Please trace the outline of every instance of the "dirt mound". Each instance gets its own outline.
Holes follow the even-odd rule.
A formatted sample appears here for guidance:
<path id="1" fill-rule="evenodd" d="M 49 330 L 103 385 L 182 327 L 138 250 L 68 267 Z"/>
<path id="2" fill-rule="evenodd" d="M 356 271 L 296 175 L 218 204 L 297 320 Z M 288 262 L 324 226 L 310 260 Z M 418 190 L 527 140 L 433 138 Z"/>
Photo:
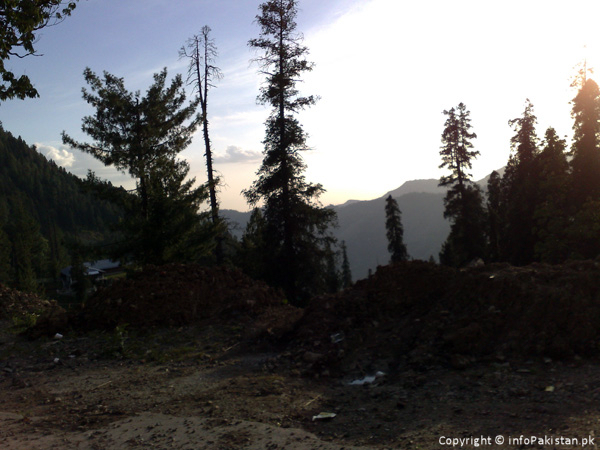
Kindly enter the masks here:
<path id="1" fill-rule="evenodd" d="M 44 335 L 53 335 L 59 331 L 64 331 L 66 327 L 68 320 L 66 312 L 56 301 L 41 298 L 34 294 L 23 292 L 0 285 L 0 321 L 9 321 L 18 328 L 24 328 L 24 334 L 31 339 L 36 339 Z"/>
<path id="2" fill-rule="evenodd" d="M 282 332 L 299 317 L 301 311 L 284 304 L 284 298 L 281 292 L 248 277 L 238 270 L 224 267 L 209 268 L 191 264 L 171 264 L 163 266 L 150 266 L 97 292 L 86 303 L 80 317 L 81 325 L 87 328 L 98 328 L 109 329 L 123 323 L 133 327 L 160 326 L 181 326 L 208 319 L 225 321 L 230 320 L 246 321 L 251 319 L 261 330 L 271 333 Z"/>
<path id="3" fill-rule="evenodd" d="M 0 283 L 0 320 L 29 320 L 33 314 L 37 316 L 47 311 L 58 307 L 56 301 L 44 299 L 34 294 L 22 292 L 5 286 Z"/>
<path id="4" fill-rule="evenodd" d="M 357 282 L 353 288 L 335 295 L 316 298 L 310 304 L 296 330 L 295 357 L 311 361 L 313 371 L 386 371 L 405 363 L 423 366 L 442 363 L 461 368 L 476 359 L 489 358 L 501 360 L 507 357 L 530 357 L 534 355 L 556 358 L 597 355 L 600 349 L 600 264 L 592 261 L 574 262 L 559 266 L 539 265 L 517 268 L 506 265 L 493 265 L 463 270 L 459 270 L 418 261 L 380 267 L 371 278 Z"/>

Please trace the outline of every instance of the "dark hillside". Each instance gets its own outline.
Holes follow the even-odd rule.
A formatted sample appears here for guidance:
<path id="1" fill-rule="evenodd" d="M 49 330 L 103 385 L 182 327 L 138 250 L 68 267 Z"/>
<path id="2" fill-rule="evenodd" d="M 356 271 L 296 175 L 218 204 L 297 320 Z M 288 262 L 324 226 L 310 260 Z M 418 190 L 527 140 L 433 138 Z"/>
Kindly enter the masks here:
<path id="1" fill-rule="evenodd" d="M 11 133 L 0 128 L 0 210 L 3 214 L 10 209 L 10 202 L 19 201 L 30 215 L 41 225 L 43 234 L 54 223 L 64 232 L 74 233 L 84 230 L 102 232 L 118 219 L 118 211 L 115 206 L 107 202 L 98 200 L 91 192 L 85 192 L 84 182 L 79 178 L 69 173 L 53 161 L 49 161 L 20 138 L 15 138 Z"/>
<path id="2" fill-rule="evenodd" d="M 111 238 L 111 224 L 116 223 L 120 213 L 118 208 L 108 201 L 99 199 L 94 192 L 86 188 L 85 182 L 48 160 L 20 138 L 16 138 L 0 127 L 0 281 L 27 291 L 37 290 L 39 280 L 56 278 L 60 269 L 70 264 L 69 243 L 96 244 Z M 122 189 L 118 190 L 107 183 L 103 189 L 124 194 Z"/>

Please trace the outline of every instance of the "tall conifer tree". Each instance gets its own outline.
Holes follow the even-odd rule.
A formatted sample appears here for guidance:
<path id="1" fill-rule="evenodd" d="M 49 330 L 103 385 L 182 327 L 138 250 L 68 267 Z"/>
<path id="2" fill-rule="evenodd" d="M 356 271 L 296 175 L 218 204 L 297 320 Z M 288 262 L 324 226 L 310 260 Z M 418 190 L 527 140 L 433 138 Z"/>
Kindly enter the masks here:
<path id="1" fill-rule="evenodd" d="M 487 212 L 488 226 L 487 230 L 488 240 L 488 259 L 493 262 L 501 260 L 501 243 L 505 224 L 505 220 L 502 199 L 502 179 L 497 171 L 493 171 L 490 175 L 487 185 Z"/>
<path id="2" fill-rule="evenodd" d="M 571 250 L 570 257 L 577 258 L 593 258 L 600 254 L 600 216 L 598 212 L 600 208 L 600 90 L 596 82 L 592 79 L 587 77 L 587 71 L 585 66 L 573 86 L 578 86 L 579 90 L 572 102 L 572 116 L 574 120 L 574 132 L 571 150 L 571 192 L 569 205 L 571 217 L 568 228 L 568 244 Z"/>
<path id="3" fill-rule="evenodd" d="M 269 0 L 260 5 L 260 14 L 255 18 L 261 29 L 259 38 L 249 40 L 249 45 L 261 53 L 256 59 L 267 79 L 258 97 L 259 103 L 269 105 L 272 109 L 266 123 L 264 159 L 253 187 L 243 192 L 251 206 L 264 201 L 264 214 L 267 239 L 265 251 L 269 259 L 265 280 L 283 288 L 292 302 L 301 303 L 318 290 L 324 290 L 324 257 L 328 247 L 327 242 L 333 240 L 327 229 L 335 222 L 335 211 L 323 208 L 318 199 L 324 191 L 322 185 L 307 183 L 303 174 L 306 166 L 299 152 L 307 148 L 306 135 L 296 117 L 301 110 L 314 104 L 316 100 L 314 96 L 301 96 L 296 87 L 303 73 L 312 70 L 313 65 L 305 59 L 309 49 L 302 45 L 302 37 L 296 30 L 297 0 Z"/>
<path id="4" fill-rule="evenodd" d="M 347 249 L 345 241 L 342 241 L 341 245 L 342 257 L 342 288 L 349 288 L 352 284 L 352 275 L 349 261 L 347 253 Z"/>
<path id="5" fill-rule="evenodd" d="M 509 125 L 515 130 L 515 134 L 511 139 L 512 156 L 503 180 L 505 199 L 506 236 L 503 245 L 506 258 L 513 264 L 522 265 L 531 263 L 534 259 L 535 238 L 534 225 L 534 212 L 536 208 L 538 199 L 539 172 L 537 156 L 538 152 L 538 140 L 535 128 L 537 121 L 531 102 L 527 99 L 525 108 L 522 116 L 509 121 Z"/>
<path id="6" fill-rule="evenodd" d="M 573 190 L 572 200 L 575 208 L 580 208 L 588 199 L 597 200 L 600 196 L 600 148 L 599 143 L 600 121 L 600 90 L 596 82 L 584 74 L 581 77 L 581 87 L 572 102 L 572 116 L 574 120 L 574 132 L 571 153 L 572 180 Z"/>
<path id="7" fill-rule="evenodd" d="M 457 107 L 443 112 L 447 117 L 442 137 L 442 146 L 440 152 L 442 159 L 441 167 L 451 170 L 449 175 L 441 177 L 439 185 L 449 188 L 444 200 L 445 207 L 444 216 L 452 221 L 450 233 L 440 252 L 440 262 L 447 265 L 462 266 L 474 258 L 484 256 L 486 251 L 485 226 L 485 213 L 483 208 L 481 191 L 471 180 L 471 176 L 468 172 L 472 166 L 472 159 L 479 155 L 478 151 L 474 150 L 471 140 L 477 137 L 471 130 L 470 113 L 462 102 Z"/>
<path id="8" fill-rule="evenodd" d="M 404 232 L 401 220 L 401 212 L 396 201 L 390 194 L 386 199 L 385 211 L 386 219 L 386 234 L 388 242 L 388 250 L 391 255 L 391 263 L 405 261 L 408 259 L 407 250 L 403 240 L 403 232 Z"/>
<path id="9" fill-rule="evenodd" d="M 548 263 L 559 263 L 564 261 L 570 253 L 567 238 L 567 231 L 569 223 L 568 212 L 568 187 L 569 165 L 565 154 L 566 144 L 564 139 L 559 138 L 555 130 L 551 127 L 546 130 L 543 148 L 538 157 L 539 176 L 538 193 L 538 201 L 534 214 L 534 228 L 536 237 L 535 250 L 535 260 Z"/>

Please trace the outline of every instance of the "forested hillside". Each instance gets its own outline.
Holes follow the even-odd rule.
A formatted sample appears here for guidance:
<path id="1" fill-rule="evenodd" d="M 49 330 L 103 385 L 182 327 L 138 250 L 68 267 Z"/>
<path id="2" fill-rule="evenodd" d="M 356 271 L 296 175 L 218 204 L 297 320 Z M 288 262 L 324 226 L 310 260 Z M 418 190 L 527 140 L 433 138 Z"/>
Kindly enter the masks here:
<path id="1" fill-rule="evenodd" d="M 60 268 L 70 263 L 70 249 L 74 244 L 97 243 L 107 238 L 112 224 L 117 221 L 119 214 L 117 207 L 106 201 L 100 199 L 86 187 L 85 182 L 48 160 L 20 138 L 16 138 L 9 132 L 0 127 L 0 282 L 11 284 L 24 289 L 35 289 L 36 279 L 56 277 Z"/>

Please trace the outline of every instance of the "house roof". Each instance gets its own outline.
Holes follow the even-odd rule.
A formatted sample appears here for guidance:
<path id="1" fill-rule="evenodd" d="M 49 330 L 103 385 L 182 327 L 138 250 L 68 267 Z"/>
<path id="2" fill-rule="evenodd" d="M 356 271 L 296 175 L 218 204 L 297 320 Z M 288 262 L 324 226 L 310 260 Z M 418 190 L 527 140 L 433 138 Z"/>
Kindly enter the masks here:
<path id="1" fill-rule="evenodd" d="M 120 267 L 120 262 L 107 259 L 103 259 L 105 260 L 101 260 L 90 262 L 84 262 L 83 265 L 85 266 L 87 275 L 90 276 L 100 275 L 101 273 L 108 270 L 115 269 Z M 65 276 L 70 277 L 71 275 L 72 266 L 69 266 L 61 269 L 60 273 Z"/>

